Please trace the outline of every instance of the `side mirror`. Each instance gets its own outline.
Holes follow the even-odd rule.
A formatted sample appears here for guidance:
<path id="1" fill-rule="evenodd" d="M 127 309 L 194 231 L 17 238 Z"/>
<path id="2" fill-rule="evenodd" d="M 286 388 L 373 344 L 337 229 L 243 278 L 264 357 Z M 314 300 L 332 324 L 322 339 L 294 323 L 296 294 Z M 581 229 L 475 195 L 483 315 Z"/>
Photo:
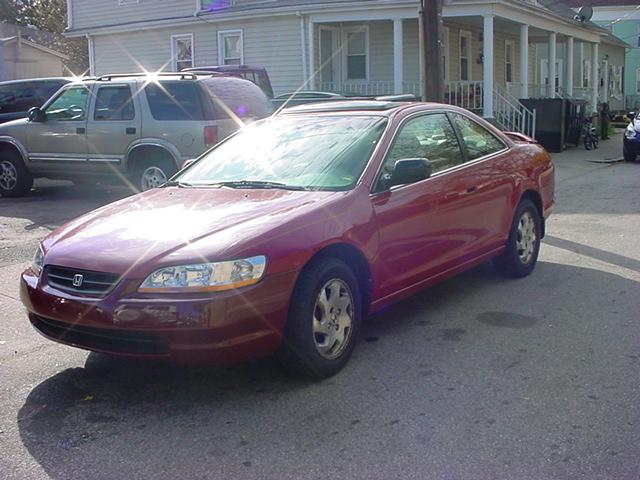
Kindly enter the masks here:
<path id="1" fill-rule="evenodd" d="M 188 159 L 184 161 L 181 167 L 181 171 L 183 169 L 185 169 L 190 166 L 194 163 L 196 159 L 194 158 L 190 159 Z"/>
<path id="2" fill-rule="evenodd" d="M 396 161 L 394 170 L 391 176 L 390 182 L 390 186 L 414 183 L 426 179 L 430 177 L 432 173 L 432 167 L 430 161 L 424 158 L 412 158 L 408 159 L 403 159 Z"/>
<path id="3" fill-rule="evenodd" d="M 43 111 L 38 107 L 33 107 L 29 109 L 28 114 L 28 120 L 31 122 L 37 122 L 35 123 L 44 122 L 46 119 L 46 115 L 44 111 Z"/>
<path id="4" fill-rule="evenodd" d="M 632 121 L 634 120 L 636 116 L 636 112 L 630 112 L 627 114 L 627 118 Z"/>

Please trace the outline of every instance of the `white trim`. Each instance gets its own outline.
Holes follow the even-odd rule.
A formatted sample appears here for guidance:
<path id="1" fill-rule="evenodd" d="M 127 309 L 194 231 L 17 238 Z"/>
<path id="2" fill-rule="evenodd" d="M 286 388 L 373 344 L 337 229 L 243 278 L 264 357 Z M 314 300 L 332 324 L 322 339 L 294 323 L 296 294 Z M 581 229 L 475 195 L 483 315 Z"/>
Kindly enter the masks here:
<path id="1" fill-rule="evenodd" d="M 520 98 L 526 99 L 529 95 L 528 89 L 529 79 L 529 25 L 521 25 L 520 32 Z"/>
<path id="2" fill-rule="evenodd" d="M 226 36 L 240 36 L 240 57 L 239 64 L 244 64 L 244 38 L 243 29 L 233 29 L 231 30 L 221 30 L 217 32 L 218 52 L 218 65 L 225 65 L 224 44 L 223 38 Z"/>
<path id="3" fill-rule="evenodd" d="M 568 37 L 566 41 L 566 58 L 567 62 L 566 69 L 566 92 L 569 97 L 573 97 L 574 79 L 574 62 L 575 58 L 574 45 L 574 37 Z"/>
<path id="4" fill-rule="evenodd" d="M 301 50 L 302 72 L 302 84 L 304 89 L 309 81 L 309 77 L 307 77 L 307 51 L 305 41 L 305 20 L 304 15 L 300 15 L 300 42 Z"/>
<path id="5" fill-rule="evenodd" d="M 394 93 L 399 94 L 403 93 L 403 56 L 404 52 L 403 43 L 403 19 L 395 19 L 393 22 L 393 52 L 394 74 Z"/>
<path id="6" fill-rule="evenodd" d="M 195 67 L 195 48 L 194 33 L 189 33 L 185 34 L 171 34 L 171 59 L 172 71 L 176 72 L 178 59 L 177 58 L 177 52 L 176 48 L 178 40 L 189 39 L 191 43 L 191 68 Z"/>
<path id="7" fill-rule="evenodd" d="M 315 45 L 315 25 L 309 18 L 308 25 L 308 30 L 307 32 L 308 36 L 309 58 L 309 90 L 315 90 L 316 86 L 316 77 L 318 73 L 316 70 Z"/>
<path id="8" fill-rule="evenodd" d="M 344 45 L 342 57 L 342 72 L 343 82 L 356 82 L 369 81 L 370 75 L 370 60 L 369 37 L 369 27 L 367 23 L 362 25 L 358 25 L 345 27 L 340 28 L 340 37 L 345 39 L 344 40 L 340 40 Z M 351 33 L 365 33 L 365 78 L 358 78 L 348 79 L 348 64 L 347 60 L 348 56 L 348 35 Z"/>
<path id="9" fill-rule="evenodd" d="M 119 6 L 123 6 L 139 4 L 139 0 L 118 0 L 118 4 Z"/>
<path id="10" fill-rule="evenodd" d="M 93 76 L 96 75 L 95 56 L 95 48 L 93 36 L 87 35 L 88 48 L 89 60 L 89 75 Z"/>
<path id="11" fill-rule="evenodd" d="M 515 82 L 515 56 L 516 52 L 515 47 L 515 41 L 512 39 L 505 39 L 504 67 L 505 77 L 505 83 L 511 83 Z M 510 62 L 511 68 L 511 80 L 506 76 L 508 71 L 507 66 Z M 511 61 L 507 62 L 509 48 L 511 48 Z"/>
<path id="12" fill-rule="evenodd" d="M 495 64 L 494 51 L 495 38 L 494 37 L 494 15 L 485 15 L 483 18 L 483 116 L 486 118 L 493 118 L 494 114 L 493 100 L 494 84 L 494 68 Z M 472 53 L 472 48 L 469 53 Z"/>
<path id="13" fill-rule="evenodd" d="M 69 29 L 73 28 L 73 0 L 66 0 L 67 8 L 67 28 Z"/>
<path id="14" fill-rule="evenodd" d="M 640 67 L 639 67 L 637 68 L 636 69 L 636 79 L 635 77 L 636 89 L 635 87 L 636 94 L 640 95 Z"/>
<path id="15" fill-rule="evenodd" d="M 443 77 L 445 82 L 448 82 L 450 79 L 450 65 L 451 61 L 450 46 L 450 28 L 443 25 L 442 32 L 442 47 L 444 60 L 443 67 Z"/>
<path id="16" fill-rule="evenodd" d="M 464 30 L 459 30 L 458 47 L 458 79 L 461 81 L 472 81 L 472 64 L 473 60 L 472 58 L 473 54 L 472 41 L 472 32 Z M 467 40 L 467 54 L 465 58 L 467 59 L 467 78 L 463 79 L 462 76 L 462 44 L 461 40 L 464 36 Z"/>

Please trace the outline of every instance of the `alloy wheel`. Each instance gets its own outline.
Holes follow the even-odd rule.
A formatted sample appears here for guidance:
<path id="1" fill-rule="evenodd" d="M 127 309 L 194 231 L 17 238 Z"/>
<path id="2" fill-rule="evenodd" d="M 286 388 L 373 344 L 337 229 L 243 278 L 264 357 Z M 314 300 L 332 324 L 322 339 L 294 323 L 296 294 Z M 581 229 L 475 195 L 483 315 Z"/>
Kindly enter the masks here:
<path id="1" fill-rule="evenodd" d="M 8 191 L 12 190 L 16 187 L 18 179 L 17 171 L 14 165 L 10 162 L 5 160 L 5 161 L 0 162 L 0 185 L 4 190 Z"/>
<path id="2" fill-rule="evenodd" d="M 315 345 L 321 356 L 327 359 L 334 359 L 340 356 L 348 346 L 352 333 L 354 309 L 353 296 L 349 287 L 343 280 L 335 278 L 325 283 L 318 293 L 313 312 L 313 333 Z"/>
<path id="3" fill-rule="evenodd" d="M 534 253 L 536 247 L 537 237 L 535 221 L 530 211 L 525 211 L 521 217 L 518 224 L 516 246 L 519 258 L 522 263 L 525 264 L 529 263 Z"/>
<path id="4" fill-rule="evenodd" d="M 166 175 L 162 169 L 156 166 L 151 166 L 146 168 L 143 172 L 141 176 L 141 186 L 143 191 L 159 187 L 168 181 Z"/>

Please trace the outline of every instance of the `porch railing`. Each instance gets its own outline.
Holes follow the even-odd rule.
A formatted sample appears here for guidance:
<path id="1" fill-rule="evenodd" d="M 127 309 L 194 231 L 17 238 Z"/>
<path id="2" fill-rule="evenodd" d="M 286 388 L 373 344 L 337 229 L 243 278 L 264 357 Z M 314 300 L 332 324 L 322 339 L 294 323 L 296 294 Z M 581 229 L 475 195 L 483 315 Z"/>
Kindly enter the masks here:
<path id="1" fill-rule="evenodd" d="M 341 93 L 352 95 L 372 96 L 393 95 L 394 85 L 392 81 L 372 81 L 370 82 L 320 82 L 318 86 L 321 91 Z"/>
<path id="2" fill-rule="evenodd" d="M 479 81 L 450 81 L 445 84 L 445 96 L 444 101 L 449 104 L 457 106 L 476 112 L 480 112 L 483 107 L 483 82 Z"/>
<path id="3" fill-rule="evenodd" d="M 536 131 L 536 111 L 528 109 L 515 97 L 506 90 L 495 85 L 493 91 L 494 116 L 496 121 L 507 131 L 519 132 L 534 138 Z"/>

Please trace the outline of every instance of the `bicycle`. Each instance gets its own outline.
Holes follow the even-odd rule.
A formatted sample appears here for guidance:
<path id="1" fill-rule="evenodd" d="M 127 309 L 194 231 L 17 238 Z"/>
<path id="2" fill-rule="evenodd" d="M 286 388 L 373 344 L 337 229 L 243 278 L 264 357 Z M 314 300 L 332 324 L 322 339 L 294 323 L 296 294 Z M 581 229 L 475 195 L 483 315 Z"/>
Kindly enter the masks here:
<path id="1" fill-rule="evenodd" d="M 592 118 L 587 116 L 584 121 L 584 146 L 586 150 L 597 149 L 598 147 L 599 139 L 598 139 L 595 127 L 593 127 Z"/>

